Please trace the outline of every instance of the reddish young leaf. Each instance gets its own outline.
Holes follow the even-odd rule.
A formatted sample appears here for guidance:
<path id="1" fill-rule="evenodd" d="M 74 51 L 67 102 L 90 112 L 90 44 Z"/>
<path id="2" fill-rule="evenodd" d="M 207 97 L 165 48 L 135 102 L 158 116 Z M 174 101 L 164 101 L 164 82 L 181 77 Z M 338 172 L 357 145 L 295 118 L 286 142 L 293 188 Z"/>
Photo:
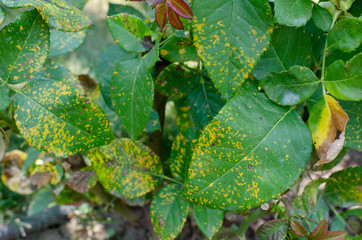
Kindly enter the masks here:
<path id="1" fill-rule="evenodd" d="M 327 233 L 328 231 L 328 225 L 326 220 L 324 219 L 323 219 L 314 230 L 311 234 L 311 239 L 321 239 L 321 236 Z"/>
<path id="2" fill-rule="evenodd" d="M 347 233 L 343 231 L 329 231 L 331 232 L 327 232 L 324 234 L 320 235 L 318 239 L 323 240 L 344 240 L 346 236 Z"/>
<path id="3" fill-rule="evenodd" d="M 171 7 L 167 6 L 168 17 L 171 24 L 174 28 L 178 29 L 183 30 L 184 28 L 182 21 L 181 22 L 180 17 Z"/>
<path id="4" fill-rule="evenodd" d="M 178 15 L 187 19 L 192 19 L 193 17 L 193 13 L 191 9 L 187 3 L 182 0 L 167 0 L 167 3 Z"/>
<path id="5" fill-rule="evenodd" d="M 291 227 L 293 231 L 297 236 L 302 237 L 307 235 L 308 233 L 306 229 L 304 228 L 302 224 L 294 220 L 292 220 L 291 223 Z"/>
<path id="6" fill-rule="evenodd" d="M 161 30 L 165 27 L 167 20 L 167 14 L 166 7 L 167 9 L 166 2 L 164 1 L 162 2 L 156 6 L 155 13 L 155 15 L 156 21 L 158 25 Z"/>

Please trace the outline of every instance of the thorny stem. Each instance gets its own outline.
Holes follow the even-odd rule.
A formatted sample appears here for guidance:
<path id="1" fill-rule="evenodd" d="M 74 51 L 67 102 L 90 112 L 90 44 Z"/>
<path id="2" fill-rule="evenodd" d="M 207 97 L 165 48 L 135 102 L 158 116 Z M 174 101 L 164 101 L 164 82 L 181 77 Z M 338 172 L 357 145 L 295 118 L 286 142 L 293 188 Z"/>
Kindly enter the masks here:
<path id="1" fill-rule="evenodd" d="M 251 224 L 256 220 L 269 214 L 269 211 L 263 211 L 260 207 L 255 210 L 256 211 L 251 212 L 248 216 L 246 216 L 244 221 L 243 221 L 238 229 L 235 234 L 237 235 L 240 240 L 244 240 L 246 239 L 245 235 L 246 231 Z"/>

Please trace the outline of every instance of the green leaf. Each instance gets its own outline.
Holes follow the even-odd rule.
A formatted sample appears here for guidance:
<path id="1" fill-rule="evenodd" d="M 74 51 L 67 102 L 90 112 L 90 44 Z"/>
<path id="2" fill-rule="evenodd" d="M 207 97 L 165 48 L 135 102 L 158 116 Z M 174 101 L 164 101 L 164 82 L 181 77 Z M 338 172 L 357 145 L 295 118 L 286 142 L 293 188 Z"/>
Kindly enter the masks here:
<path id="1" fill-rule="evenodd" d="M 302 197 L 302 200 L 306 211 L 315 207 L 317 203 L 317 199 L 318 189 L 322 183 L 326 182 L 328 180 L 324 179 L 317 179 L 307 184 L 307 185 L 304 190 Z"/>
<path id="2" fill-rule="evenodd" d="M 198 52 L 204 63 L 205 67 L 214 83 L 216 87 L 220 92 L 225 100 L 232 97 L 238 88 L 247 77 L 258 61 L 262 53 L 267 49 L 273 29 L 273 25 L 272 12 L 267 0 L 214 0 L 211 5 L 209 1 L 201 0 L 195 0 L 193 5 L 194 17 L 194 39 Z"/>
<path id="3" fill-rule="evenodd" d="M 189 207 L 189 203 L 181 198 L 181 191 L 180 186 L 175 184 L 169 184 L 160 190 L 157 194 L 152 201 L 150 210 L 151 220 L 152 224 L 157 235 L 158 239 L 167 240 L 171 240 L 175 239 L 182 229 L 186 221 L 188 213 Z"/>
<path id="4" fill-rule="evenodd" d="M 190 116 L 193 121 L 198 128 L 202 129 L 219 113 L 220 109 L 224 106 L 225 102 L 221 97 L 214 85 L 211 81 L 205 81 L 203 80 L 200 85 L 195 88 L 189 93 L 188 97 L 188 101 L 190 108 Z"/>
<path id="5" fill-rule="evenodd" d="M 349 119 L 349 120 L 346 127 L 345 134 L 345 146 L 360 151 L 362 151 L 362 126 L 360 122 L 362 118 L 362 101 L 357 102 L 345 101 L 339 101 L 339 102 L 341 106 L 348 115 Z"/>
<path id="6" fill-rule="evenodd" d="M 223 211 L 215 209 L 205 208 L 207 207 L 197 206 L 195 204 L 194 209 L 194 214 L 196 223 L 199 228 L 205 235 L 208 239 L 212 239 L 213 236 L 218 232 L 221 227 L 223 223 Z"/>
<path id="7" fill-rule="evenodd" d="M 233 210 L 247 210 L 275 198 L 291 186 L 302 172 L 308 163 L 312 149 L 312 141 L 309 130 L 298 114 L 292 109 L 288 110 L 277 105 L 268 100 L 263 94 L 246 93 L 232 98 L 221 110 L 211 123 L 205 128 L 196 145 L 189 170 L 184 194 L 188 200 L 199 205 L 215 208 Z"/>
<path id="8" fill-rule="evenodd" d="M 6 13 L 2 6 L 0 6 L 0 26 L 3 22 L 4 24 L 4 22 L 6 18 Z"/>
<path id="9" fill-rule="evenodd" d="M 143 20 L 144 20 L 145 17 L 144 16 L 141 12 L 134 8 L 135 7 L 119 4 L 117 4 L 109 3 L 109 8 L 107 16 L 110 16 L 115 15 L 121 13 L 125 13 L 127 14 L 136 16 Z"/>
<path id="10" fill-rule="evenodd" d="M 146 146 L 139 142 L 134 142 L 129 139 L 115 139 L 111 144 L 89 151 L 88 155 L 98 176 L 99 180 L 106 190 L 119 197 L 129 199 L 133 199 L 142 196 L 156 188 L 159 182 L 158 178 L 153 175 L 162 175 L 162 166 L 159 157 L 155 154 Z"/>
<path id="11" fill-rule="evenodd" d="M 356 50 L 347 53 L 339 50 L 335 50 L 331 52 L 331 54 L 327 57 L 326 62 L 326 67 L 327 67 L 333 63 L 338 60 L 342 60 L 342 61 L 346 62 L 352 58 L 356 55 L 362 52 L 362 45 L 360 45 Z"/>
<path id="12" fill-rule="evenodd" d="M 287 234 L 287 228 L 288 230 L 287 222 L 284 220 L 279 219 L 277 220 L 273 220 L 265 222 L 264 224 L 259 227 L 257 231 L 257 235 L 260 240 L 284 240 Z"/>
<path id="13" fill-rule="evenodd" d="M 330 230 L 333 231 L 340 230 L 344 230 L 348 232 L 348 235 L 346 236 L 346 240 L 357 240 L 361 239 L 362 235 L 362 232 L 360 232 L 362 220 L 362 208 L 357 208 L 355 209 L 350 209 L 341 213 L 340 216 L 335 216 L 330 226 Z M 357 233 L 356 235 L 354 234 Z"/>
<path id="14" fill-rule="evenodd" d="M 197 54 L 196 47 L 194 46 L 192 41 L 186 38 L 182 37 L 173 36 L 168 39 L 165 42 L 162 46 L 160 52 L 163 58 L 171 62 L 184 62 L 189 61 L 194 59 L 198 56 Z"/>
<path id="15" fill-rule="evenodd" d="M 328 199 L 334 204 L 340 206 L 346 203 L 350 202 L 359 204 L 362 203 L 362 192 L 360 187 L 362 184 L 362 168 L 360 165 L 359 167 L 349 168 L 333 173 L 330 177 L 330 181 L 327 182 L 325 189 L 325 194 Z"/>
<path id="16" fill-rule="evenodd" d="M 170 163 L 170 168 L 172 173 L 174 177 L 185 181 L 189 165 L 191 160 L 194 141 L 197 137 L 197 130 L 193 127 L 191 127 L 186 130 L 178 134 L 173 142 L 171 150 Z"/>
<path id="17" fill-rule="evenodd" d="M 149 118 L 148 122 L 145 128 L 145 132 L 151 133 L 161 129 L 159 118 L 158 112 L 155 110 L 153 108 Z"/>
<path id="18" fill-rule="evenodd" d="M 11 0 L 0 0 L 5 6 L 10 8 L 14 8 L 35 7 L 50 26 L 58 30 L 69 32 L 74 32 L 82 30 L 91 27 L 91 22 L 88 17 L 84 15 L 81 11 L 67 2 L 63 0 L 19 0 L 15 1 Z"/>
<path id="19" fill-rule="evenodd" d="M 155 42 L 155 44 L 152 48 L 144 57 L 144 59 L 147 69 L 151 69 L 156 63 L 156 62 L 160 60 L 159 57 L 159 41 L 158 38 Z"/>
<path id="20" fill-rule="evenodd" d="M 53 29 L 51 29 L 50 34 L 50 47 L 49 58 L 52 57 L 60 55 L 66 54 L 73 51 L 78 48 L 82 45 L 84 41 L 86 36 L 87 30 L 85 30 L 77 32 L 64 32 Z"/>
<path id="21" fill-rule="evenodd" d="M 79 96 L 75 88 L 70 87 L 66 83 L 44 78 L 29 82 L 23 90 L 16 95 L 16 102 L 18 107 L 15 113 L 16 123 L 20 131 L 29 144 L 37 149 L 51 153 L 59 157 L 66 157 L 102 145 L 109 143 L 113 137 L 108 125 L 106 117 L 101 108 L 89 100 Z"/>
<path id="22" fill-rule="evenodd" d="M 268 49 L 262 56 L 259 62 L 255 68 L 252 73 L 256 79 L 260 80 L 264 78 L 268 73 L 273 72 L 280 72 L 284 70 L 288 70 L 293 66 L 297 65 L 309 67 L 311 63 L 313 53 L 312 52 L 311 40 L 306 32 L 303 28 L 295 28 L 283 26 L 277 26 L 273 33 L 272 38 L 270 45 Z"/>
<path id="23" fill-rule="evenodd" d="M 3 111 L 8 107 L 10 103 L 9 92 L 9 88 L 4 84 L 0 81 L 0 111 Z"/>
<path id="24" fill-rule="evenodd" d="M 66 1 L 75 7 L 79 9 L 83 9 L 84 5 L 86 4 L 88 0 L 66 0 Z"/>
<path id="25" fill-rule="evenodd" d="M 270 73 L 265 77 L 261 83 L 261 87 L 264 88 L 269 99 L 281 105 L 295 105 L 301 103 L 305 101 L 314 94 L 317 89 L 319 84 L 319 79 L 315 75 L 309 68 L 305 67 L 297 66 L 292 66 L 289 71 L 285 71 L 278 73 Z"/>
<path id="26" fill-rule="evenodd" d="M 172 64 L 165 68 L 159 75 L 155 84 L 155 89 L 165 96 L 171 97 L 175 99 L 179 99 L 187 95 L 191 89 L 199 83 L 201 75 L 198 73 L 180 65 Z"/>
<path id="27" fill-rule="evenodd" d="M 19 16 L 16 21 L 4 27 L 0 32 L 0 57 L 1 61 L 0 66 L 0 76 L 6 83 L 15 84 L 24 82 L 32 78 L 43 66 L 47 57 L 49 49 L 49 28 L 45 21 L 41 17 L 36 10 L 26 12 Z"/>
<path id="28" fill-rule="evenodd" d="M 151 33 L 147 26 L 143 21 L 143 20 L 135 16 L 130 15 L 122 13 L 116 15 L 107 17 L 108 26 L 113 38 L 118 45 L 128 51 L 132 52 L 141 53 L 146 51 L 152 48 L 152 43 L 150 42 L 151 38 L 150 39 Z"/>
<path id="29" fill-rule="evenodd" d="M 117 45 L 113 45 L 108 48 L 99 54 L 96 58 L 93 64 L 93 73 L 94 71 L 99 82 L 100 89 L 103 97 L 106 103 L 109 108 L 113 109 L 112 101 L 110 94 L 110 83 L 112 78 L 113 72 L 117 64 L 121 62 L 136 58 L 137 56 L 136 54 L 128 52 L 121 48 Z"/>
<path id="30" fill-rule="evenodd" d="M 309 0 L 275 0 L 275 17 L 278 23 L 289 26 L 299 27 L 305 25 L 312 15 L 312 8 L 313 6 L 311 1 Z"/>
<path id="31" fill-rule="evenodd" d="M 54 201 L 54 197 L 51 189 L 50 188 L 46 188 L 40 190 L 33 195 L 28 207 L 27 214 L 31 216 L 32 215 L 40 213 L 47 209 L 50 204 Z"/>
<path id="32" fill-rule="evenodd" d="M 330 30 L 333 19 L 332 15 L 330 14 L 328 10 L 316 4 L 313 9 L 312 15 L 312 19 L 315 24 L 317 27 L 325 32 L 327 32 Z"/>
<path id="33" fill-rule="evenodd" d="M 124 61 L 117 65 L 110 84 L 111 88 L 111 96 L 114 108 L 130 137 L 135 140 L 145 127 L 148 121 L 149 116 L 152 110 L 153 98 L 153 81 L 151 76 L 147 69 L 147 65 L 143 58 L 137 58 L 125 61 Z"/>
<path id="34" fill-rule="evenodd" d="M 328 68 L 323 83 L 329 92 L 334 96 L 338 98 L 343 100 L 358 101 L 362 100 L 362 52 L 348 61 L 345 65 L 343 61 L 339 60 L 331 64 Z"/>
<path id="35" fill-rule="evenodd" d="M 336 23 L 329 33 L 327 39 L 327 50 L 331 51 L 337 49 L 345 52 L 349 52 L 354 50 L 361 44 L 362 38 L 362 19 L 352 18 L 346 18 Z"/>

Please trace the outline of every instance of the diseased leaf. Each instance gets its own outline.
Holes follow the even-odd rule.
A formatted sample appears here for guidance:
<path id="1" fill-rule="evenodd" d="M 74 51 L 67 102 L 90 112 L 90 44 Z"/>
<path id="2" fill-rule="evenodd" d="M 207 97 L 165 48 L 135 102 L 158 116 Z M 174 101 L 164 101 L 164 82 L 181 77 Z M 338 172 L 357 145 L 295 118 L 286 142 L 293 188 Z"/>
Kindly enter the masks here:
<path id="1" fill-rule="evenodd" d="M 4 24 L 4 22 L 6 18 L 6 13 L 2 6 L 0 6 L 0 26 L 3 22 Z"/>
<path id="2" fill-rule="evenodd" d="M 9 106 L 10 102 L 9 93 L 9 89 L 6 84 L 1 82 L 1 78 L 0 80 L 0 111 L 3 111 Z"/>
<path id="3" fill-rule="evenodd" d="M 84 5 L 86 4 L 88 0 L 66 0 L 67 2 L 79 9 L 83 9 Z"/>
<path id="4" fill-rule="evenodd" d="M 306 32 L 303 28 L 296 28 L 288 27 L 280 25 L 276 27 L 273 33 L 272 37 L 271 42 L 268 49 L 262 56 L 256 67 L 254 69 L 252 73 L 256 79 L 261 80 L 270 72 L 279 72 L 283 71 L 288 70 L 293 66 L 298 65 L 308 67 L 310 67 L 312 60 L 313 53 L 311 52 L 312 47 L 310 38 Z"/>
<path id="5" fill-rule="evenodd" d="M 307 184 L 307 185 L 304 190 L 303 195 L 301 196 L 303 201 L 304 207 L 306 211 L 315 207 L 317 203 L 317 199 L 318 189 L 322 183 L 326 182 L 328 180 L 324 179 L 317 179 Z"/>
<path id="6" fill-rule="evenodd" d="M 77 32 L 64 32 L 53 29 L 50 32 L 50 47 L 49 58 L 52 57 L 60 55 L 66 54 L 73 51 L 78 48 L 82 45 L 84 41 L 86 36 L 87 30 L 85 30 Z"/>
<path id="7" fill-rule="evenodd" d="M 181 132 L 185 131 L 189 128 L 195 126 L 190 117 L 190 107 L 188 104 L 187 99 L 184 99 L 179 107 L 177 114 L 176 120 L 176 124 L 178 128 L 179 132 Z"/>
<path id="8" fill-rule="evenodd" d="M 312 15 L 312 8 L 313 6 L 311 1 L 309 0 L 275 0 L 275 19 L 276 19 L 278 23 L 289 26 L 299 27 L 305 25 Z"/>
<path id="9" fill-rule="evenodd" d="M 306 229 L 304 228 L 302 224 L 294 220 L 292 220 L 290 224 L 293 231 L 297 236 L 302 237 L 306 236 L 308 233 Z"/>
<path id="10" fill-rule="evenodd" d="M 149 116 L 152 110 L 153 98 L 153 82 L 152 77 L 148 71 L 144 58 L 137 58 L 125 61 L 124 61 L 117 65 L 110 84 L 111 90 L 111 97 L 114 108 L 125 128 L 132 139 L 135 140 L 145 127 L 148 121 Z"/>
<path id="11" fill-rule="evenodd" d="M 327 50 L 333 50 L 337 49 L 345 52 L 349 52 L 354 50 L 361 44 L 362 38 L 362 19 L 354 18 L 344 18 L 336 23 L 328 34 L 327 41 Z"/>
<path id="12" fill-rule="evenodd" d="M 267 0 L 216 0 L 212 2 L 201 0 L 195 0 L 193 5 L 194 17 L 194 37 L 195 45 L 213 82 L 222 95 L 224 99 L 228 99 L 232 97 L 243 81 L 255 66 L 263 52 L 267 49 L 273 29 L 273 25 L 272 12 Z"/>
<path id="13" fill-rule="evenodd" d="M 107 16 L 109 16 L 116 15 L 120 13 L 127 13 L 127 14 L 136 16 L 144 20 L 145 17 L 144 16 L 141 12 L 134 8 L 135 7 L 119 4 L 117 4 L 109 3 L 109 8 Z"/>
<path id="14" fill-rule="evenodd" d="M 160 50 L 162 57 L 171 62 L 184 62 L 189 61 L 194 59 L 198 56 L 197 53 L 196 49 L 191 40 L 182 37 L 172 36 L 163 44 Z"/>
<path id="15" fill-rule="evenodd" d="M 339 102 L 341 106 L 348 115 L 349 119 L 349 120 L 346 127 L 345 134 L 345 145 L 350 148 L 360 151 L 362 151 L 362 126 L 360 122 L 362 118 L 362 101 L 357 102 L 345 101 L 339 101 Z"/>
<path id="16" fill-rule="evenodd" d="M 159 130 L 161 130 L 161 126 L 160 124 L 158 112 L 155 110 L 153 108 L 149 118 L 148 122 L 145 128 L 145 132 L 151 133 L 152 132 Z"/>
<path id="17" fill-rule="evenodd" d="M 336 158 L 338 154 L 342 149 L 344 144 L 345 134 L 345 128 L 347 123 L 349 119 L 347 115 L 334 98 L 328 95 L 323 95 L 313 107 L 310 113 L 310 116 L 308 121 L 308 125 L 311 131 L 314 145 L 317 151 L 320 160 L 314 165 L 317 166 L 330 162 Z"/>
<path id="18" fill-rule="evenodd" d="M 1 172 L 1 180 L 7 188 L 16 193 L 20 194 L 25 195 L 33 193 L 36 188 L 34 188 L 28 175 L 21 175 L 21 169 L 26 158 L 27 154 L 21 151 L 17 150 L 12 150 L 14 151 L 7 152 L 4 156 L 1 162 L 2 171 Z"/>
<path id="19" fill-rule="evenodd" d="M 30 82 L 16 97 L 16 101 L 18 108 L 15 113 L 16 123 L 20 131 L 29 144 L 37 149 L 51 153 L 59 157 L 63 157 L 86 151 L 88 149 L 109 143 L 113 137 L 108 125 L 108 122 L 104 113 L 101 108 L 89 100 L 79 96 L 76 90 L 64 83 L 49 79 L 38 79 Z"/>
<path id="20" fill-rule="evenodd" d="M 136 58 L 137 56 L 136 54 L 128 52 L 121 48 L 117 45 L 113 45 L 108 48 L 99 54 L 96 58 L 93 64 L 93 69 L 99 82 L 100 89 L 103 97 L 106 103 L 109 108 L 113 109 L 110 93 L 110 84 L 114 70 L 117 64 L 121 62 Z"/>
<path id="21" fill-rule="evenodd" d="M 222 225 L 224 216 L 223 211 L 215 209 L 205 208 L 207 207 L 197 206 L 195 204 L 194 209 L 194 214 L 196 223 L 199 228 L 205 235 L 208 239 L 212 239 L 213 236 L 218 232 Z"/>
<path id="22" fill-rule="evenodd" d="M 350 59 L 346 64 L 341 60 L 336 61 L 329 66 L 326 72 L 326 75 L 323 83 L 329 92 L 334 96 L 338 98 L 343 100 L 358 101 L 362 100 L 362 53 L 359 54 Z"/>
<path id="23" fill-rule="evenodd" d="M 202 129 L 218 114 L 220 109 L 224 106 L 225 102 L 221 97 L 214 85 L 211 81 L 206 81 L 202 80 L 200 85 L 195 88 L 189 93 L 188 97 L 188 101 L 190 108 L 190 114 L 191 118 L 195 124 L 198 128 Z"/>
<path id="24" fill-rule="evenodd" d="M 333 18 L 332 16 L 327 9 L 324 8 L 317 4 L 315 4 L 313 8 L 312 17 L 313 22 L 314 22 L 317 27 L 325 32 L 327 32 L 330 30 Z"/>
<path id="25" fill-rule="evenodd" d="M 155 88 L 163 95 L 177 99 L 179 99 L 187 95 L 191 89 L 199 83 L 201 75 L 194 71 L 189 70 L 189 69 L 179 65 L 172 64 L 165 68 L 159 75 L 155 84 Z"/>
<path id="26" fill-rule="evenodd" d="M 143 20 L 135 16 L 130 15 L 122 13 L 107 17 L 108 26 L 113 38 L 118 45 L 124 49 L 131 52 L 141 53 L 146 51 L 152 48 L 152 43 L 150 42 L 151 38 L 151 33 L 147 26 L 143 21 Z"/>
<path id="27" fill-rule="evenodd" d="M 189 207 L 189 203 L 181 198 L 181 194 L 182 190 L 179 185 L 175 184 L 169 184 L 160 190 L 157 194 L 152 201 L 150 210 L 151 220 L 152 224 L 157 235 L 158 239 L 167 240 L 171 240 L 175 239 L 182 229 L 186 221 L 188 213 Z"/>
<path id="28" fill-rule="evenodd" d="M 287 233 L 287 223 L 285 220 L 279 219 L 277 220 L 273 220 L 265 222 L 264 224 L 259 227 L 257 231 L 257 235 L 260 240 L 282 240 L 286 237 Z"/>
<path id="29" fill-rule="evenodd" d="M 232 98 L 204 130 L 195 148 L 189 170 L 184 195 L 188 200 L 199 205 L 215 208 L 233 210 L 247 210 L 275 198 L 293 184 L 308 163 L 312 149 L 312 140 L 307 127 L 295 111 L 285 109 L 269 101 L 263 94 L 246 93 Z"/>
<path id="30" fill-rule="evenodd" d="M 37 164 L 30 172 L 32 184 L 37 186 L 38 189 L 45 185 L 49 182 L 54 185 L 60 182 L 61 179 L 63 175 L 64 171 L 62 167 L 58 162 L 58 164 L 54 164 L 48 161 L 41 164 Z"/>
<path id="31" fill-rule="evenodd" d="M 50 79 L 54 81 L 67 83 L 67 84 L 71 86 L 78 87 L 79 93 L 80 91 L 80 86 L 79 86 L 77 77 L 74 75 L 67 69 L 58 63 L 52 62 L 50 65 L 40 71 L 33 79 L 33 80 L 38 79 Z"/>
<path id="32" fill-rule="evenodd" d="M 285 71 L 278 73 L 270 73 L 265 77 L 261 83 L 261 87 L 264 88 L 269 99 L 281 105 L 295 105 L 301 103 L 305 101 L 314 94 L 317 89 L 319 84 L 319 79 L 315 75 L 309 68 L 300 66 L 292 66 L 289 71 Z"/>
<path id="33" fill-rule="evenodd" d="M 33 77 L 43 66 L 47 57 L 49 49 L 49 28 L 45 21 L 41 17 L 35 9 L 22 14 L 13 22 L 3 28 L 0 32 L 0 57 L 1 61 L 0 66 L 0 77 L 6 82 L 12 84 L 16 84 L 27 81 Z"/>
<path id="34" fill-rule="evenodd" d="M 330 181 L 327 182 L 325 189 L 325 194 L 328 199 L 334 204 L 339 206 L 348 202 L 358 203 L 362 203 L 362 193 L 361 189 L 362 181 L 362 168 L 360 165 L 359 167 L 349 168 L 334 173 L 329 177 Z"/>
<path id="35" fill-rule="evenodd" d="M 152 152 L 148 147 L 139 142 L 134 142 L 129 139 L 116 139 L 110 144 L 88 152 L 88 155 L 98 176 L 99 180 L 105 189 L 116 196 L 128 199 L 133 199 L 142 196 L 156 188 L 159 182 L 158 178 L 152 174 L 161 175 L 162 173 L 162 166 L 159 157 Z"/>
<path id="36" fill-rule="evenodd" d="M 194 141 L 197 136 L 197 130 L 193 127 L 191 127 L 186 130 L 178 134 L 172 145 L 171 151 L 170 162 L 170 168 L 172 173 L 174 177 L 185 181 L 189 165 L 191 160 Z"/>
<path id="37" fill-rule="evenodd" d="M 9 143 L 8 138 L 5 132 L 1 127 L 0 129 L 0 163 L 3 158 L 8 147 Z"/>
<path id="38" fill-rule="evenodd" d="M 35 7 L 50 26 L 58 30 L 69 32 L 74 32 L 82 30 L 91 27 L 91 22 L 87 16 L 86 16 L 78 9 L 64 0 L 16 0 L 18 1 L 10 0 L 0 0 L 5 6 L 10 8 L 14 8 Z"/>
<path id="39" fill-rule="evenodd" d="M 93 187 L 97 181 L 94 181 L 96 173 L 92 171 L 86 170 L 82 171 L 77 171 L 71 174 L 69 178 L 66 182 L 67 186 L 80 193 L 84 193 L 89 191 L 89 189 Z"/>

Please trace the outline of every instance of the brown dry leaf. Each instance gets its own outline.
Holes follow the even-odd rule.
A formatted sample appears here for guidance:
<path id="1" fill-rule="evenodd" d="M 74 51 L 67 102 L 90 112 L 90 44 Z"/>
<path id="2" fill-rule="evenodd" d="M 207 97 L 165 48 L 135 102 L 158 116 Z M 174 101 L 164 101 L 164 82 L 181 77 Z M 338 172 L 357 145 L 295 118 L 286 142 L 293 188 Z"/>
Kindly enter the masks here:
<path id="1" fill-rule="evenodd" d="M 69 187 L 78 192 L 83 193 L 88 191 L 92 186 L 91 184 L 88 184 L 88 182 L 94 175 L 95 177 L 95 172 L 90 171 L 86 170 L 88 171 L 77 171 L 73 173 L 67 181 L 66 183 Z"/>
<path id="2" fill-rule="evenodd" d="M 46 171 L 44 172 L 40 172 L 36 173 L 30 177 L 32 184 L 36 186 L 37 188 L 38 189 L 44 186 L 49 182 L 50 182 L 53 177 L 50 171 Z"/>
<path id="3" fill-rule="evenodd" d="M 325 164 L 334 160 L 342 149 L 344 144 L 345 138 L 345 128 L 347 123 L 349 119 L 346 113 L 334 98 L 328 95 L 325 95 L 314 105 L 311 111 L 309 120 L 308 125 L 311 131 L 314 144 L 318 154 L 320 160 L 313 167 L 319 166 Z"/>

